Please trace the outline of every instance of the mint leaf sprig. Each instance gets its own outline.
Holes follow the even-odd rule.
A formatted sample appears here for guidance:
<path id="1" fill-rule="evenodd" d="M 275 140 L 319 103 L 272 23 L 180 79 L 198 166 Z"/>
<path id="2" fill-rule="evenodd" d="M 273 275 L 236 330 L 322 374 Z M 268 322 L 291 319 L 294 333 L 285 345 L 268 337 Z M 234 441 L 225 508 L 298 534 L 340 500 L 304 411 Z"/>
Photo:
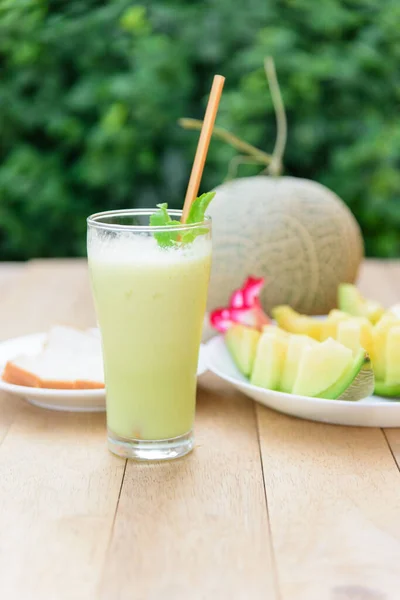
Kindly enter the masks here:
<path id="1" fill-rule="evenodd" d="M 158 232 L 154 234 L 159 246 L 164 248 L 173 246 L 179 243 L 191 243 L 199 235 L 207 233 L 207 229 L 199 227 L 185 232 L 180 235 L 178 231 L 174 231 Z M 203 222 L 205 218 L 205 213 L 210 203 L 215 196 L 215 192 L 207 192 L 196 198 L 192 203 L 186 224 L 190 225 Z M 157 204 L 158 211 L 152 214 L 150 218 L 150 225 L 157 227 L 163 226 L 171 228 L 179 226 L 181 222 L 171 219 L 168 213 L 168 203 Z"/>
<path id="2" fill-rule="evenodd" d="M 174 227 L 180 225 L 180 221 L 172 220 L 170 217 L 167 210 L 168 208 L 168 203 L 157 204 L 158 211 L 154 213 L 150 216 L 150 225 L 157 227 L 163 226 Z M 172 231 L 168 231 L 164 232 L 158 232 L 154 234 L 154 235 L 160 247 L 167 247 L 172 246 L 178 241 L 179 233 Z"/>

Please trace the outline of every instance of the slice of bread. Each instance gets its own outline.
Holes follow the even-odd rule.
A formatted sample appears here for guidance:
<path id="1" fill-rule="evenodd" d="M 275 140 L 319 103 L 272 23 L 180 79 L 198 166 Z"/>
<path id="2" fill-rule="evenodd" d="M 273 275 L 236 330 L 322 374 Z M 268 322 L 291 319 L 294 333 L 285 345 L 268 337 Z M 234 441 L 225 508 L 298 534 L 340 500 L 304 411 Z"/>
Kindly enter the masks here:
<path id="1" fill-rule="evenodd" d="M 81 331 L 70 327 L 56 326 L 51 329 L 41 353 L 33 356 L 19 356 L 7 362 L 2 375 L 3 380 L 12 384 L 31 387 L 54 389 L 99 389 L 104 388 L 104 377 L 100 337 L 95 330 Z"/>

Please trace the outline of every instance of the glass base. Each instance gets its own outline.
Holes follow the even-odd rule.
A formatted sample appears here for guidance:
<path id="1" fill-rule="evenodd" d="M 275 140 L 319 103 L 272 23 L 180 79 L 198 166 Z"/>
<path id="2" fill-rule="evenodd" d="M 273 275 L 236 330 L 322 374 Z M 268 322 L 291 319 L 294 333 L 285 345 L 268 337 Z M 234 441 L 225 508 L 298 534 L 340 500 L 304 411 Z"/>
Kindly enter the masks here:
<path id="1" fill-rule="evenodd" d="M 181 436 L 169 439 L 153 441 L 149 440 L 127 439 L 119 437 L 108 429 L 108 449 L 114 454 L 123 458 L 141 461 L 155 461 L 176 459 L 184 456 L 192 450 L 194 446 L 194 439 L 193 432 L 191 431 Z"/>

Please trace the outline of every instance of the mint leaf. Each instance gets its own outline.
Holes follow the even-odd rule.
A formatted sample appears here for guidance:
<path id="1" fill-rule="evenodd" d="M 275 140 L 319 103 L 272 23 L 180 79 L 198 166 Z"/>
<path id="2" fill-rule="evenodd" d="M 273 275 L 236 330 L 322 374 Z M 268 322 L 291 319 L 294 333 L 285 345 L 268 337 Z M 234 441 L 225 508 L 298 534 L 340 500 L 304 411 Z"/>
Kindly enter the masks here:
<path id="1" fill-rule="evenodd" d="M 187 221 L 187 224 L 202 223 L 205 218 L 205 213 L 210 203 L 215 196 L 216 192 L 207 192 L 196 198 L 192 204 Z"/>
<path id="2" fill-rule="evenodd" d="M 183 243 L 191 243 L 199 235 L 206 234 L 209 229 L 199 227 L 188 231 L 180 235 L 178 231 L 156 232 L 154 235 L 160 247 L 169 247 L 173 246 L 180 241 Z M 191 207 L 186 224 L 190 225 L 204 222 L 205 217 L 205 213 L 211 201 L 215 197 L 215 192 L 209 192 L 203 194 L 194 200 Z M 158 211 L 154 213 L 150 216 L 150 225 L 154 227 L 177 227 L 181 222 L 171 219 L 168 213 L 168 203 L 157 204 Z"/>
<path id="3" fill-rule="evenodd" d="M 156 227 L 164 226 L 169 227 L 174 227 L 180 225 L 180 221 L 172 220 L 167 212 L 168 205 L 167 203 L 157 204 L 158 211 L 154 213 L 150 216 L 150 225 Z M 161 247 L 169 247 L 174 245 L 178 240 L 179 232 L 168 231 L 166 232 L 160 232 L 154 233 L 154 236 Z"/>
<path id="4" fill-rule="evenodd" d="M 203 223 L 205 218 L 205 213 L 210 203 L 215 196 L 216 192 L 207 192 L 196 198 L 192 204 L 186 223 L 188 224 Z M 206 234 L 208 230 L 207 228 L 199 228 L 201 227 L 188 231 L 182 235 L 182 241 L 185 243 L 190 243 L 199 235 Z"/>

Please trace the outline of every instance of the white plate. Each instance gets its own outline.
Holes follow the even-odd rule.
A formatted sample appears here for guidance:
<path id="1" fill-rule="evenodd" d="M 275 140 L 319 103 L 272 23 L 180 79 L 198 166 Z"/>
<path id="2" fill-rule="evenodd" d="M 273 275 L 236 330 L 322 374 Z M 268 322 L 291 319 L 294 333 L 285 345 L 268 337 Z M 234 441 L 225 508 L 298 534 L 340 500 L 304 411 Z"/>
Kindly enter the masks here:
<path id="1" fill-rule="evenodd" d="M 96 412 L 105 410 L 105 389 L 83 390 L 55 390 L 14 385 L 4 382 L 0 377 L 0 390 L 22 397 L 32 404 L 44 408 L 53 410 L 75 412 Z M 7 361 L 19 355 L 34 355 L 40 352 L 46 337 L 46 333 L 38 333 L 22 337 L 11 339 L 0 343 L 0 371 L 2 372 Z M 202 375 L 207 369 L 204 346 L 202 344 L 200 351 L 198 369 L 198 376 Z"/>
<path id="2" fill-rule="evenodd" d="M 334 424 L 354 426 L 377 427 L 400 427 L 400 402 L 392 401 L 377 396 L 373 396 L 357 402 L 311 398 L 264 389 L 250 384 L 246 378 L 238 371 L 231 358 L 221 335 L 209 341 L 207 345 L 207 360 L 208 368 L 215 374 L 231 384 L 248 396 L 268 407 L 290 415 L 305 419 Z"/>

